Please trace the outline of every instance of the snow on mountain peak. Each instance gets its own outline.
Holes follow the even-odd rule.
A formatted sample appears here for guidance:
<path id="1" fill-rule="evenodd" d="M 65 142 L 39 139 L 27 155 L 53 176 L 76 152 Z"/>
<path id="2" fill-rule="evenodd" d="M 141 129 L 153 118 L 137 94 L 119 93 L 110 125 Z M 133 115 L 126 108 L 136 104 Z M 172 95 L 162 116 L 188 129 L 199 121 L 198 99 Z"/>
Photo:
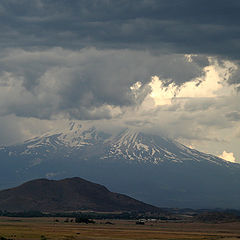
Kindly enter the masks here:
<path id="1" fill-rule="evenodd" d="M 73 148 L 77 148 L 82 147 L 86 145 L 90 145 L 94 144 L 94 142 L 98 141 L 99 137 L 95 127 L 89 126 L 86 124 L 82 125 L 84 124 L 79 123 L 76 121 L 71 121 L 66 124 L 63 128 L 59 129 L 55 129 L 44 134 L 38 137 L 25 141 L 25 144 L 27 144 L 29 149 L 30 148 L 35 148 L 49 145 L 50 146 L 63 146 Z"/>
<path id="2" fill-rule="evenodd" d="M 97 141 L 98 139 L 96 128 L 94 127 L 89 128 L 80 124 L 73 122 L 71 122 L 68 128 L 64 129 L 58 138 L 64 145 L 71 147 L 81 147 L 86 145 L 93 144 L 92 141 L 93 140 Z"/>
<path id="3" fill-rule="evenodd" d="M 119 134 L 113 137 L 109 144 L 110 146 L 108 152 L 104 158 L 119 158 L 127 160 L 136 160 L 139 162 L 151 162 L 155 164 L 163 161 L 164 157 L 172 160 L 176 158 L 175 154 L 168 151 L 165 147 L 160 148 L 157 144 L 152 137 L 136 130 L 137 129 L 127 129 Z"/>
<path id="4" fill-rule="evenodd" d="M 96 128 L 89 124 L 76 121 L 72 121 L 67 123 L 65 128 L 49 132 L 39 137 L 34 138 L 25 142 L 20 154 L 25 155 L 29 155 L 33 154 L 39 156 L 42 154 L 45 158 L 48 154 L 52 154 L 58 152 L 63 152 L 65 157 L 70 157 L 72 154 L 79 155 L 79 151 L 83 151 L 86 158 L 92 158 L 97 155 L 99 159 L 111 159 L 130 162 L 134 161 L 155 164 L 160 164 L 166 162 L 176 163 L 179 164 L 185 162 L 207 162 L 219 165 L 228 165 L 229 163 L 215 156 L 197 151 L 187 147 L 173 140 L 166 138 L 141 132 L 137 129 L 129 128 L 125 129 L 117 134 L 109 135 L 99 131 Z"/>

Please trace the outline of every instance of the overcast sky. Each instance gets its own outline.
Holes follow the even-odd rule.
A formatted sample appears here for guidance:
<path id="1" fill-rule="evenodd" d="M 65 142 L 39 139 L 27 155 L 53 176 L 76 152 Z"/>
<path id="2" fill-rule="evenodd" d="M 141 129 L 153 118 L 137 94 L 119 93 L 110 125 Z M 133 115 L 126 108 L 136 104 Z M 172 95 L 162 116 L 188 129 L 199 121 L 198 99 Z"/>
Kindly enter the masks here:
<path id="1" fill-rule="evenodd" d="M 106 0 L 1 0 L 0 6 L 0 144 L 6 145 L 18 142 L 42 133 L 55 127 L 68 119 L 73 119 L 91 122 L 101 128 L 113 130 L 120 127 L 135 127 L 146 131 L 165 135 L 197 149 L 220 156 L 232 161 L 240 162 L 240 26 L 240 1 L 236 0 Z"/>

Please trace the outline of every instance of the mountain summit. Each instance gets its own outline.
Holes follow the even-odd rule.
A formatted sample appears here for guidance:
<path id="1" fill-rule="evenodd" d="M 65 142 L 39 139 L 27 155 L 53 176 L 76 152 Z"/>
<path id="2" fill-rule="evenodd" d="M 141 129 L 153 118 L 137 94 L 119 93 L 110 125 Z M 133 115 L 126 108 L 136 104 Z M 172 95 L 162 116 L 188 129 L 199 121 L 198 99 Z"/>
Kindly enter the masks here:
<path id="1" fill-rule="evenodd" d="M 137 131 L 133 129 L 126 129 L 117 134 L 113 135 L 99 131 L 95 128 L 82 125 L 72 121 L 67 128 L 60 131 L 55 131 L 29 140 L 21 144 L 0 148 L 0 154 L 1 160 L 0 164 L 1 170 L 1 188 L 10 187 L 26 180 L 45 177 L 52 178 L 61 178 L 73 176 L 80 176 L 95 182 L 99 182 L 115 192 L 122 192 L 135 198 L 159 206 L 174 207 L 214 208 L 219 207 L 240 208 L 240 191 L 239 187 L 240 181 L 240 164 L 228 162 L 218 157 L 192 149 L 170 139 Z"/>

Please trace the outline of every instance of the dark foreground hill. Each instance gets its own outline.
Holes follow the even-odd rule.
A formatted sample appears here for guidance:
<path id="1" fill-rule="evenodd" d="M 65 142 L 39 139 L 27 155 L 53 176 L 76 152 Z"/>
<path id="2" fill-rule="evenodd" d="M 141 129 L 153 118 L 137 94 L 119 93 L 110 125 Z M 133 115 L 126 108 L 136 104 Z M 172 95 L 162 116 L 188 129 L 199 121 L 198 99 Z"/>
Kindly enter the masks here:
<path id="1" fill-rule="evenodd" d="M 141 211 L 150 212 L 159 211 L 159 208 L 144 203 L 122 194 L 110 192 L 107 188 L 101 185 L 84 180 L 84 179 L 75 177 L 56 181 L 55 180 L 39 179 L 27 182 L 17 187 L 0 191 L 0 210 L 4 210 L 17 212 L 24 211 L 30 211 L 35 210 L 45 212 L 52 212 L 75 211 L 83 210 L 104 211 L 110 212 L 115 211 Z"/>

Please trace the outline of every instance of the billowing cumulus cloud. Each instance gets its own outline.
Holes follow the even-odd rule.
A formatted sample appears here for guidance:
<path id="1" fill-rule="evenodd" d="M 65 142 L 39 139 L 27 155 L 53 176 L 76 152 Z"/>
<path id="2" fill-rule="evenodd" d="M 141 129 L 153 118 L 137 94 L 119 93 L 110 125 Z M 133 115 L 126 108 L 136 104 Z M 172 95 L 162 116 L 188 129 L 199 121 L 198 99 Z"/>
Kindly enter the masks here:
<path id="1" fill-rule="evenodd" d="M 153 55 L 147 51 L 115 50 L 98 50 L 94 48 L 86 48 L 79 51 L 65 50 L 61 48 L 55 48 L 42 51 L 28 51 L 19 49 L 7 50 L 0 55 L 0 97 L 1 115 L 13 114 L 23 117 L 33 117 L 45 119 L 49 119 L 59 114 L 63 114 L 67 117 L 79 119 L 92 119 L 111 118 L 124 112 L 124 107 L 135 106 L 139 105 L 151 91 L 149 84 L 153 73 L 163 78 L 166 84 L 173 82 L 177 85 L 181 85 L 182 83 L 202 76 L 203 73 L 202 68 L 196 61 L 188 62 L 184 56 L 176 54 L 172 55 Z M 139 82 L 139 87 L 134 89 L 135 84 Z"/>

